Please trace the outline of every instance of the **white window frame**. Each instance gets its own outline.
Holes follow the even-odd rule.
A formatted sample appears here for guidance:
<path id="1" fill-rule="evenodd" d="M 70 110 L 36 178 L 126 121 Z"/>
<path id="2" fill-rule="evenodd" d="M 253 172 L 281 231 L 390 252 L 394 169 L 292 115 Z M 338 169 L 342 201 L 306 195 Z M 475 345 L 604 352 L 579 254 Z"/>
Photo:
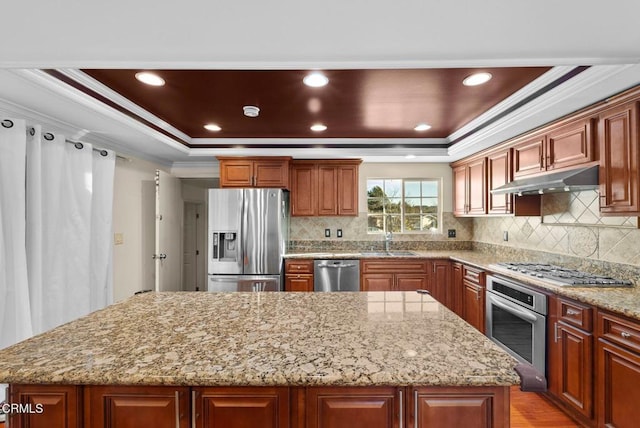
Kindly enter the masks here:
<path id="1" fill-rule="evenodd" d="M 385 223 L 383 231 L 369 231 L 369 218 L 371 214 L 368 207 L 369 199 L 368 190 L 370 181 L 379 180 L 383 181 L 397 180 L 401 180 L 402 184 L 401 191 L 400 218 L 401 216 L 401 232 L 393 232 L 391 233 L 412 234 L 437 234 L 442 233 L 443 229 L 442 219 L 443 207 L 443 177 L 366 177 L 366 185 L 367 223 L 367 234 L 376 235 L 383 235 L 387 232 Z M 404 205 L 405 195 L 405 181 L 432 181 L 437 182 L 437 195 L 438 207 L 436 211 L 438 227 L 427 230 L 418 230 L 404 231 L 405 219 Z M 420 197 L 423 197 L 421 193 Z"/>

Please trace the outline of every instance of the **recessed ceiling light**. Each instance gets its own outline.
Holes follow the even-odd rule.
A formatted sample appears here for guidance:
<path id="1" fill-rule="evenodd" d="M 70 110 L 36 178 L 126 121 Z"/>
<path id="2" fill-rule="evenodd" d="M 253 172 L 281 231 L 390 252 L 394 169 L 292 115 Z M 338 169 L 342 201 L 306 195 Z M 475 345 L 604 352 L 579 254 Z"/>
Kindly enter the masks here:
<path id="1" fill-rule="evenodd" d="M 404 157 L 407 159 L 415 159 L 416 157 L 417 156 L 412 154 L 408 154 Z"/>
<path id="2" fill-rule="evenodd" d="M 486 83 L 492 78 L 492 74 L 487 72 L 476 73 L 471 75 L 467 77 L 462 81 L 465 86 L 474 86 Z"/>
<path id="3" fill-rule="evenodd" d="M 326 76 L 318 72 L 314 72 L 309 74 L 303 78 L 303 83 L 308 86 L 313 87 L 322 87 L 328 84 L 329 80 Z"/>
<path id="4" fill-rule="evenodd" d="M 210 131 L 217 132 L 222 130 L 222 129 L 219 125 L 211 123 L 209 124 L 204 125 L 204 128 Z"/>
<path id="5" fill-rule="evenodd" d="M 139 72 L 135 74 L 135 78 L 141 82 L 153 86 L 162 86 L 165 84 L 165 80 L 156 74 L 149 72 Z"/>
<path id="6" fill-rule="evenodd" d="M 247 105 L 248 106 L 243 106 L 243 112 L 245 116 L 250 117 L 257 117 L 259 114 L 260 110 L 257 106 L 253 106 Z"/>
<path id="7" fill-rule="evenodd" d="M 326 130 L 327 128 L 328 127 L 323 124 L 315 124 L 311 126 L 310 129 L 315 132 L 321 132 Z"/>
<path id="8" fill-rule="evenodd" d="M 416 125 L 414 128 L 415 131 L 425 131 L 431 129 L 431 126 L 425 123 L 423 123 Z"/>

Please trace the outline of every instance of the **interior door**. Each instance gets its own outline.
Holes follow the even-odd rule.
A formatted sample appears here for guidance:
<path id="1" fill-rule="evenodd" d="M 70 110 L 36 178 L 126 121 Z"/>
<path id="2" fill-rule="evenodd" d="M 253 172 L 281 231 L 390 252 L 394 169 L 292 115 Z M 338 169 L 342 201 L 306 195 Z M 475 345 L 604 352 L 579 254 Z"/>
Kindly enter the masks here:
<path id="1" fill-rule="evenodd" d="M 155 265 L 156 276 L 155 291 L 182 291 L 182 241 L 183 204 L 180 180 L 160 170 L 156 170 L 156 226 Z"/>

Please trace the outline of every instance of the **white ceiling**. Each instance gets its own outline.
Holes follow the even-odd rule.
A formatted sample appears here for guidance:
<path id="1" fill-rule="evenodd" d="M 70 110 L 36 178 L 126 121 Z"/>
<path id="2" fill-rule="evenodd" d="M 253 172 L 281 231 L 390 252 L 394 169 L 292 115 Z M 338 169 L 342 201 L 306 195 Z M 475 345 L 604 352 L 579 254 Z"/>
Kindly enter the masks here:
<path id="1" fill-rule="evenodd" d="M 581 80 L 557 89 L 540 103 L 455 146 L 450 153 L 425 150 L 416 160 L 448 161 L 538 125 L 640 82 L 640 2 L 636 0 L 597 1 L 593 0 L 477 0 L 453 1 L 325 0 L 317 3 L 303 0 L 239 1 L 235 0 L 163 2 L 149 0 L 92 2 L 74 0 L 44 1 L 22 0 L 3 4 L 0 38 L 0 68 L 249 68 L 261 69 L 304 68 L 452 67 L 546 65 L 602 65 L 579 75 Z M 48 123 L 71 135 L 168 165 L 193 161 L 210 163 L 215 152 L 185 149 L 56 83 L 41 74 L 26 70 L 0 70 L 0 111 Z M 314 156 L 371 156 L 371 160 L 403 159 L 404 152 L 313 153 Z M 618 64 L 635 64 L 628 68 Z"/>

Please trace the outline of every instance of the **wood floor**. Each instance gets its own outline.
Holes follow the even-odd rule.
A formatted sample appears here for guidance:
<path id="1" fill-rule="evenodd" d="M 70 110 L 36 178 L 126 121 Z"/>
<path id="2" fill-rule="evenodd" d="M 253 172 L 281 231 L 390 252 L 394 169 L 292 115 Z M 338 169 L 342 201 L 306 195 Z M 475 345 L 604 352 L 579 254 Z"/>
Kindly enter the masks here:
<path id="1" fill-rule="evenodd" d="M 536 428 L 540 427 L 559 428 L 571 428 L 580 427 L 554 405 L 541 396 L 535 393 L 526 392 L 521 392 L 517 386 L 511 387 L 511 428 Z M 0 428 L 4 428 L 4 423 L 0 422 Z"/>
<path id="2" fill-rule="evenodd" d="M 531 428 L 535 427 L 572 428 L 582 426 L 577 424 L 554 405 L 542 396 L 538 394 L 530 392 L 521 392 L 518 386 L 511 387 L 510 408 L 511 428 Z"/>

